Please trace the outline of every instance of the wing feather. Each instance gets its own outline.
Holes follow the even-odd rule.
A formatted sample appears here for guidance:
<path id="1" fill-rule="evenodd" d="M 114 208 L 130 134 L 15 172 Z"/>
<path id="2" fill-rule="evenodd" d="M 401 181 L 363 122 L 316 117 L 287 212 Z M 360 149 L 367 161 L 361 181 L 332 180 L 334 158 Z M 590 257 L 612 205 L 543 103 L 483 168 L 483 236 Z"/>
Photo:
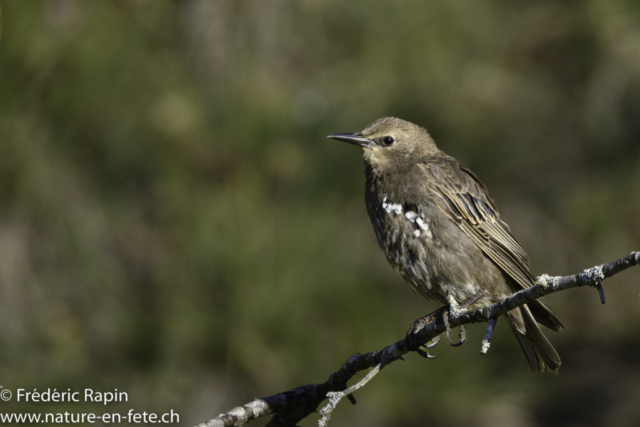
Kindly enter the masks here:
<path id="1" fill-rule="evenodd" d="M 497 208 L 488 195 L 486 188 L 474 174 L 451 157 L 438 157 L 428 159 L 421 165 L 428 178 L 426 184 L 435 196 L 436 204 L 453 220 L 457 222 L 461 228 L 483 251 L 486 255 L 519 284 L 521 289 L 527 288 L 534 285 L 535 281 L 529 267 L 529 260 L 527 255 L 510 231 L 508 225 L 500 218 Z"/>
<path id="2" fill-rule="evenodd" d="M 494 203 L 489 196 L 487 189 L 475 174 L 452 157 L 446 156 L 439 156 L 424 160 L 419 166 L 425 175 L 425 185 L 435 195 L 434 199 L 438 207 L 450 217 L 494 263 L 513 279 L 517 290 L 528 288 L 536 283 L 530 269 L 528 256 L 512 234 L 507 223 L 502 220 Z M 563 324 L 558 320 L 545 300 L 541 298 L 528 305 L 537 320 L 557 332 Z"/>

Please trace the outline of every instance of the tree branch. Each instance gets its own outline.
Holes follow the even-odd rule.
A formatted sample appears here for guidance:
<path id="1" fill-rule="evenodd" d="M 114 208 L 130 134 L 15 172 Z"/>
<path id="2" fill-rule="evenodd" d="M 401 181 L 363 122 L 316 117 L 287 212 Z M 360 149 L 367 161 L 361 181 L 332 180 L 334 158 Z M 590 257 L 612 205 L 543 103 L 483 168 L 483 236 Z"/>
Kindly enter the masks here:
<path id="1" fill-rule="evenodd" d="M 446 331 L 444 323 L 440 317 L 428 323 L 418 332 L 380 350 L 364 354 L 357 354 L 349 358 L 338 371 L 333 373 L 326 382 L 319 384 L 309 384 L 278 394 L 255 400 L 245 405 L 232 410 L 198 426 L 199 427 L 232 427 L 239 426 L 253 419 L 269 415 L 276 414 L 268 424 L 267 427 L 291 427 L 315 411 L 321 402 L 327 398 L 329 392 L 341 392 L 336 394 L 331 393 L 332 401 L 326 406 L 322 421 L 326 423 L 330 414 L 342 397 L 347 396 L 364 385 L 384 366 L 400 358 L 406 353 L 417 350 L 417 345 L 423 345 Z M 600 283 L 605 279 L 640 263 L 640 252 L 633 252 L 628 255 L 615 261 L 588 269 L 574 275 L 552 277 L 544 274 L 536 279 L 536 286 L 517 292 L 498 302 L 486 307 L 474 309 L 463 309 L 449 315 L 449 325 L 454 327 L 472 323 L 486 322 L 507 312 L 546 295 L 572 288 L 586 286 L 596 286 L 604 303 L 604 296 Z M 375 368 L 359 383 L 348 389 L 346 384 L 356 373 L 370 368 Z"/>
<path id="2" fill-rule="evenodd" d="M 351 394 L 363 387 L 382 369 L 383 366 L 381 362 L 373 368 L 363 379 L 354 385 L 343 391 L 337 392 L 328 392 L 327 395 L 329 402 L 320 412 L 322 417 L 318 423 L 318 427 L 326 427 L 330 418 L 332 412 L 340 401 L 346 396 L 351 396 Z M 355 399 L 351 402 L 355 404 Z"/>

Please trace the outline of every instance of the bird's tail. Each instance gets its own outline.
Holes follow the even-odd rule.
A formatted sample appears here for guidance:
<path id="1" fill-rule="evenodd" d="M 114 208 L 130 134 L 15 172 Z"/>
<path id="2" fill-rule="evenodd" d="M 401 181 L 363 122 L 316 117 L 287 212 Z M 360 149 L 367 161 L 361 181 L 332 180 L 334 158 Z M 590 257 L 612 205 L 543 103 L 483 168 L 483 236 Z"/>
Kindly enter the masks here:
<path id="1" fill-rule="evenodd" d="M 557 373 L 561 363 L 559 355 L 537 325 L 529 308 L 526 305 L 505 314 L 505 318 L 512 329 L 523 351 L 532 370 L 539 373 L 549 371 Z"/>

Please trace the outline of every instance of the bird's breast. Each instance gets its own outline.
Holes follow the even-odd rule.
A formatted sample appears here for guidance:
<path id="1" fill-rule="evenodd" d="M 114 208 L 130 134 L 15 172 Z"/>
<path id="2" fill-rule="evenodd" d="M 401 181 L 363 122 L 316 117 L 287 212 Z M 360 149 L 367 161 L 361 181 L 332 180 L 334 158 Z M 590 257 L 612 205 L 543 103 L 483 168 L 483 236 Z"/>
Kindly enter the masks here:
<path id="1" fill-rule="evenodd" d="M 382 220 L 389 226 L 393 226 L 396 221 L 402 235 L 394 237 L 408 238 L 412 237 L 417 238 L 423 237 L 428 240 L 433 240 L 433 234 L 429 226 L 430 220 L 423 212 L 419 212 L 419 209 L 412 210 L 410 207 L 389 201 L 385 196 L 381 202 Z M 408 233 L 409 236 L 403 235 Z"/>
<path id="2" fill-rule="evenodd" d="M 438 262 L 432 255 L 439 245 L 438 237 L 432 227 L 432 219 L 429 215 L 429 210 L 427 206 L 419 206 L 394 200 L 384 195 L 376 201 L 372 199 L 367 200 L 367 206 L 378 241 L 391 265 L 420 293 L 432 299 L 439 299 L 439 292 L 433 289 L 434 280 L 434 262 Z"/>

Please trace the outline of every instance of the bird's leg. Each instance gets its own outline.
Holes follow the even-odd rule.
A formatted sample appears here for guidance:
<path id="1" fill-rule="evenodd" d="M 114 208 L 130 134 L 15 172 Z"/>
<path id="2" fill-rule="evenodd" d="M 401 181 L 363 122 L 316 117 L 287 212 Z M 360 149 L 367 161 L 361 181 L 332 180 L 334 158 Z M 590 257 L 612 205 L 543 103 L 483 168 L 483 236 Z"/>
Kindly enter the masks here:
<path id="1" fill-rule="evenodd" d="M 465 342 L 466 338 L 466 330 L 463 324 L 459 326 L 460 334 L 459 332 L 460 342 L 453 342 L 451 338 L 451 329 L 449 325 L 449 316 L 452 315 L 457 316 L 461 309 L 465 308 L 471 304 L 467 303 L 472 300 L 475 296 L 468 300 L 464 302 L 462 307 L 458 305 L 458 304 L 450 293 L 447 293 L 446 297 L 448 304 L 448 306 L 444 308 L 444 312 L 442 314 L 442 318 L 445 328 L 445 335 L 451 346 L 460 346 Z M 476 301 L 470 302 L 472 303 Z"/>
<path id="2" fill-rule="evenodd" d="M 466 330 L 463 324 L 458 327 L 460 331 L 459 333 L 460 341 L 456 342 L 452 341 L 451 336 L 451 329 L 449 324 L 449 320 L 448 320 L 450 313 L 455 315 L 459 310 L 458 308 L 452 308 L 456 311 L 451 311 L 445 310 L 442 315 L 442 319 L 445 327 L 445 335 L 451 346 L 460 346 L 465 342 L 466 338 Z"/>
<path id="3" fill-rule="evenodd" d="M 466 330 L 464 325 L 460 325 L 460 341 L 456 343 L 453 342 L 450 337 L 451 329 L 448 320 L 449 315 L 458 315 L 460 311 L 474 304 L 481 299 L 487 296 L 489 292 L 485 290 L 481 290 L 465 301 L 460 306 L 450 293 L 447 293 L 446 298 L 449 306 L 446 308 L 442 317 L 445 325 L 445 334 L 449 342 L 453 346 L 460 346 L 466 341 Z"/>
<path id="4" fill-rule="evenodd" d="M 457 315 L 461 309 L 464 309 L 474 304 L 481 299 L 488 295 L 488 291 L 482 290 L 477 293 L 459 305 L 457 303 L 449 293 L 447 297 L 448 306 L 443 307 L 431 313 L 416 320 L 409 329 L 406 334 L 409 339 L 409 343 L 412 350 L 416 351 L 424 357 L 432 359 L 437 357 L 431 355 L 427 352 L 423 351 L 420 347 L 424 347 L 428 349 L 434 347 L 439 343 L 440 337 L 436 337 L 428 344 L 421 346 L 415 342 L 415 335 L 427 325 L 438 318 L 442 317 L 445 325 L 445 334 L 449 342 L 454 346 L 460 346 L 466 339 L 466 330 L 463 324 L 460 327 L 460 341 L 456 343 L 452 342 L 450 337 L 451 329 L 448 320 L 449 313 Z"/>
<path id="5" fill-rule="evenodd" d="M 460 307 L 457 302 L 449 292 L 447 292 L 446 298 L 448 305 L 447 309 L 448 308 L 447 312 L 450 314 L 454 315 L 458 315 L 461 308 Z"/>
<path id="6" fill-rule="evenodd" d="M 481 352 L 479 353 L 483 354 L 486 354 L 490 346 L 494 330 L 497 323 L 497 318 L 494 317 L 489 319 L 485 337 L 482 342 Z"/>
<path id="7" fill-rule="evenodd" d="M 444 309 L 443 307 L 435 311 L 414 321 L 414 322 L 407 332 L 410 348 L 422 356 L 428 359 L 434 359 L 438 357 L 431 355 L 426 351 L 421 349 L 421 347 L 428 349 L 435 347 L 440 342 L 440 336 L 437 336 L 432 339 L 430 343 L 423 345 L 418 344 L 415 339 L 417 333 L 430 323 L 439 317 Z"/>

